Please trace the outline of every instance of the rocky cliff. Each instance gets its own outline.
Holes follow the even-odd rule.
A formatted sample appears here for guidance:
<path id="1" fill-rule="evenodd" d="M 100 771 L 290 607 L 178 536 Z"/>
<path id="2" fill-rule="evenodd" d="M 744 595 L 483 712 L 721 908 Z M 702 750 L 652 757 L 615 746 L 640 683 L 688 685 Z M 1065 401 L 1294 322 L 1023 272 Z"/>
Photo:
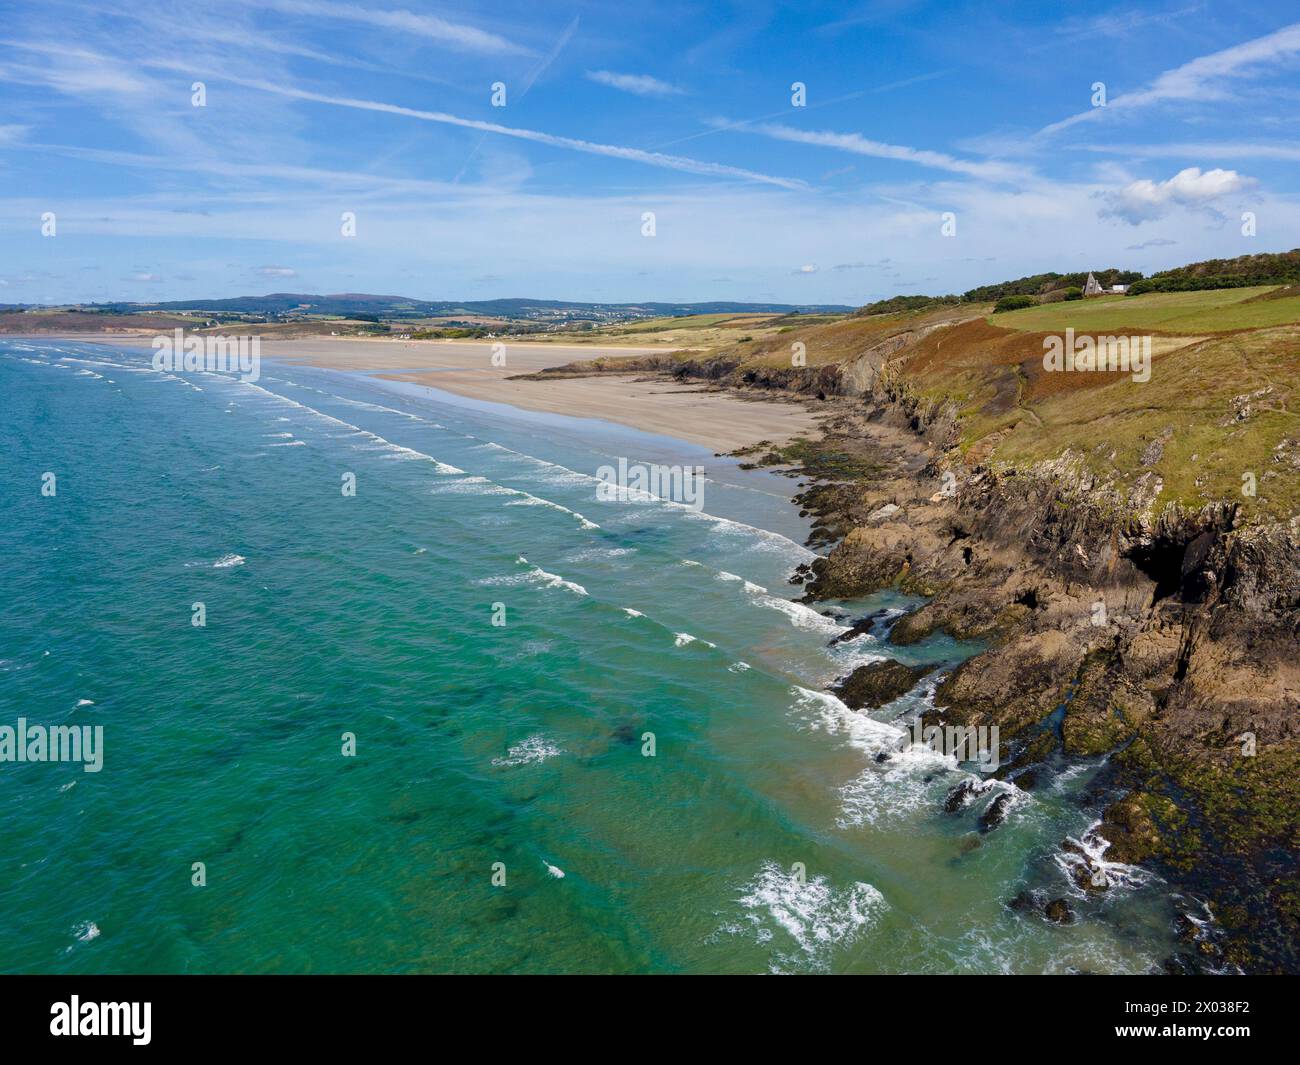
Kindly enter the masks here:
<path id="1" fill-rule="evenodd" d="M 849 356 L 804 367 L 764 351 L 620 361 L 621 372 L 655 372 L 810 400 L 828 412 L 823 440 L 752 456 L 760 463 L 793 463 L 813 482 L 800 500 L 817 521 L 812 542 L 833 548 L 800 576 L 806 601 L 852 599 L 891 586 L 927 597 L 924 605 L 896 622 L 890 636 L 898 645 L 938 632 L 986 641 L 986 648 L 950 673 L 936 693 L 934 718 L 946 724 L 997 725 L 1006 748 L 998 775 L 1031 792 L 1047 764 L 1083 759 L 1101 765 L 1085 801 L 1102 822 L 1089 840 L 1063 843 L 1079 886 L 1105 892 L 1111 863 L 1141 864 L 1210 905 L 1218 930 L 1210 937 L 1189 917 L 1188 950 L 1169 962 L 1171 970 L 1300 971 L 1300 519 L 1294 502 L 1300 475 L 1300 419 L 1290 413 L 1284 380 L 1300 357 L 1300 332 L 1293 327 L 1179 347 L 1152 388 L 1071 383 L 1066 392 L 1040 374 L 1041 340 L 952 315 L 938 324 L 917 323 L 875 332 Z M 1236 492 L 1243 467 L 1260 487 L 1259 496 Z"/>

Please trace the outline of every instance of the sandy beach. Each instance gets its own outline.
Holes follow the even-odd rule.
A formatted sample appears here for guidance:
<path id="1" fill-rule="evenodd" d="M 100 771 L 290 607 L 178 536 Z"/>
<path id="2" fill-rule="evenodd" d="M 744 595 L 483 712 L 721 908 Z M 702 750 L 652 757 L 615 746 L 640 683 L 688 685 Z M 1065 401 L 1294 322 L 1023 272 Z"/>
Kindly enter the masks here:
<path id="1" fill-rule="evenodd" d="M 748 397 L 650 377 L 629 376 L 533 380 L 510 378 L 596 356 L 637 356 L 665 349 L 614 346 L 506 343 L 505 366 L 492 366 L 493 341 L 403 341 L 344 338 L 311 338 L 262 342 L 261 355 L 331 369 L 362 373 L 427 386 L 470 398 L 513 405 L 520 408 L 579 417 L 601 419 L 694 443 L 725 453 L 765 440 L 781 443 L 816 431 L 819 418 L 802 404 L 774 398 Z M 149 336 L 70 334 L 65 338 L 132 347 L 148 346 Z"/>
<path id="2" fill-rule="evenodd" d="M 647 376 L 627 375 L 546 380 L 510 379 L 577 360 L 662 353 L 664 348 L 505 342 L 505 366 L 492 365 L 493 341 L 412 341 L 320 337 L 261 342 L 262 357 L 408 382 L 442 390 L 473 399 L 502 403 L 529 410 L 605 420 L 694 443 L 725 453 L 765 440 L 780 444 L 817 430 L 818 417 L 801 403 L 757 396 L 753 398 Z M 152 335 L 69 334 L 66 338 L 120 346 L 147 347 Z"/>
<path id="3" fill-rule="evenodd" d="M 741 396 L 649 377 L 628 376 L 535 380 L 510 379 L 549 367 L 603 355 L 631 357 L 664 349 L 613 346 L 505 343 L 505 366 L 492 365 L 493 341 L 409 341 L 315 338 L 262 343 L 263 355 L 334 369 L 366 373 L 440 389 L 470 398 L 509 404 L 520 408 L 610 421 L 688 441 L 725 453 L 767 439 L 779 444 L 815 430 L 818 419 L 801 404 Z"/>

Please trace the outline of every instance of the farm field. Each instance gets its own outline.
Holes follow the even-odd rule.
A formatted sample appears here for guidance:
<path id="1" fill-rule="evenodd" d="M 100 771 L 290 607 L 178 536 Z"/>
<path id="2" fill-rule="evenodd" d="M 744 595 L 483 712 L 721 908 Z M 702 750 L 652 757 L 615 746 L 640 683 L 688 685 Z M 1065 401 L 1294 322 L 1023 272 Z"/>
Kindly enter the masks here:
<path id="1" fill-rule="evenodd" d="M 1250 287 L 1171 293 L 1150 293 L 1134 297 L 1110 296 L 1056 303 L 990 315 L 989 322 L 1000 327 L 1033 332 L 1052 332 L 1071 327 L 1077 331 L 1106 332 L 1143 329 L 1174 333 L 1199 334 L 1271 327 L 1300 321 L 1300 295 L 1289 295 L 1270 300 L 1269 294 L 1279 291 L 1279 286 Z"/>

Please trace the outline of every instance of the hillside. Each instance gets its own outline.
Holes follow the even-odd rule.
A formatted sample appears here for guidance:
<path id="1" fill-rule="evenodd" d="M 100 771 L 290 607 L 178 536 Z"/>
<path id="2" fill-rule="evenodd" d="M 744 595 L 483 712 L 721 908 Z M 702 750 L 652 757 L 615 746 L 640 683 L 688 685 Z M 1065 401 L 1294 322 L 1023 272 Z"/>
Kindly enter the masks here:
<path id="1" fill-rule="evenodd" d="M 1128 286 L 1128 296 L 1133 297 L 1150 292 L 1196 291 L 1261 286 L 1293 285 L 1300 281 L 1300 249 L 1285 252 L 1245 255 L 1230 259 L 1208 260 L 1158 272 L 1148 277 L 1137 271 L 1114 268 L 1096 269 L 1091 272 L 1100 285 L 1108 289 L 1115 285 Z M 976 304 L 996 301 L 1008 296 L 1030 296 L 1043 303 L 1080 296 L 1090 271 L 1069 273 L 1048 272 L 978 286 L 958 295 L 902 295 L 868 304 L 855 312 L 858 316 L 922 309 L 940 304 Z"/>
<path id="2" fill-rule="evenodd" d="M 1152 291 L 1168 292 L 1266 285 L 1290 285 L 1300 281 L 1300 248 L 1286 252 L 1247 255 L 1229 259 L 1208 260 L 1157 273 L 1146 279 L 1136 282 L 1131 291 L 1134 295 Z"/>
<path id="3" fill-rule="evenodd" d="M 1013 466 L 1055 458 L 1072 448 L 1096 475 L 1125 488 L 1152 472 L 1161 484 L 1153 505 L 1199 506 L 1228 499 L 1243 506 L 1243 520 L 1269 520 L 1300 513 L 1300 483 L 1284 460 L 1300 446 L 1300 415 L 1293 392 L 1300 377 L 1300 296 L 1274 286 L 1062 302 L 993 315 L 989 304 L 949 305 L 800 326 L 764 338 L 675 353 L 652 362 L 609 359 L 598 364 L 602 372 L 659 369 L 746 386 L 773 387 L 802 393 L 879 395 L 916 409 L 963 461 Z M 1151 379 L 1143 383 L 1118 373 L 1049 373 L 1043 367 L 1044 341 L 1071 328 L 1082 334 L 1151 336 Z M 1255 472 L 1259 495 L 1243 498 L 1240 490 L 1245 472 Z M 1159 438 L 1161 455 L 1144 464 L 1136 460 Z M 803 367 L 795 365 L 796 344 L 802 344 Z M 585 372 L 595 365 L 566 368 L 563 372 Z"/>
<path id="4" fill-rule="evenodd" d="M 918 643 L 940 632 L 987 645 L 941 681 L 931 723 L 998 727 L 1010 757 L 994 776 L 1030 796 L 1048 766 L 1092 774 L 1083 802 L 1098 825 L 1081 840 L 1064 840 L 1052 858 L 1086 895 L 1105 892 L 1143 866 L 1194 897 L 1209 899 L 1215 924 L 1187 927 L 1188 952 L 1170 960 L 1170 972 L 1300 970 L 1300 899 L 1293 876 L 1300 839 L 1300 402 L 1300 295 L 1293 287 L 1257 286 L 1054 303 L 993 315 L 991 304 L 941 304 L 794 328 L 775 336 L 637 359 L 604 358 L 549 373 L 661 373 L 803 399 L 826 412 L 822 439 L 752 450 L 750 461 L 790 467 L 813 484 L 798 499 L 815 520 L 814 542 L 834 548 L 797 576 L 807 602 L 849 602 L 887 587 L 926 598 L 889 630 L 894 645 Z M 1045 344 L 1061 344 L 1066 328 L 1083 335 L 1138 335 L 1151 341 L 1150 374 L 1044 370 Z M 956 816 L 993 779 L 950 794 L 943 808 Z"/>
<path id="5" fill-rule="evenodd" d="M 26 310 L 0 310 L 0 334 L 18 334 L 98 332 L 107 333 L 168 332 L 176 328 L 197 329 L 207 324 L 205 319 L 184 314 L 158 313 L 121 314 L 117 313 L 87 313 L 75 310 L 42 309 Z"/>

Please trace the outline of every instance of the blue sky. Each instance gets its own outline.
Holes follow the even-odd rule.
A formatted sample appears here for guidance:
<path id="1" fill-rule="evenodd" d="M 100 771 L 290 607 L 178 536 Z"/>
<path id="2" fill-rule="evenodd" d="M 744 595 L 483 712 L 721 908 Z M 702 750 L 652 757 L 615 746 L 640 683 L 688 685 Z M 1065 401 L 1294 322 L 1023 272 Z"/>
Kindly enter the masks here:
<path id="1" fill-rule="evenodd" d="M 0 31 L 0 303 L 177 299 L 283 291 L 392 293 L 439 300 L 525 296 L 599 301 L 724 299 L 855 304 L 907 292 L 946 292 L 1040 271 L 1119 267 L 1150 271 L 1194 260 L 1300 247 L 1300 12 L 1293 0 L 1249 5 L 1188 1 L 1116 5 L 891 1 L 872 3 L 435 4 L 348 0 L 9 2 Z M 356 215 L 356 236 L 341 235 L 343 212 Z M 205 84 L 207 106 L 193 107 L 193 82 Z M 806 85 L 806 106 L 792 105 L 793 83 Z M 1256 235 L 1242 235 L 1242 213 L 1254 214 Z M 505 84 L 505 107 L 493 106 L 493 83 Z M 55 236 L 41 235 L 45 213 L 55 214 Z M 1105 83 L 1106 107 L 1093 106 L 1096 82 Z M 644 213 L 654 213 L 655 236 L 642 235 Z M 943 213 L 955 216 L 955 234 L 943 235 Z"/>

